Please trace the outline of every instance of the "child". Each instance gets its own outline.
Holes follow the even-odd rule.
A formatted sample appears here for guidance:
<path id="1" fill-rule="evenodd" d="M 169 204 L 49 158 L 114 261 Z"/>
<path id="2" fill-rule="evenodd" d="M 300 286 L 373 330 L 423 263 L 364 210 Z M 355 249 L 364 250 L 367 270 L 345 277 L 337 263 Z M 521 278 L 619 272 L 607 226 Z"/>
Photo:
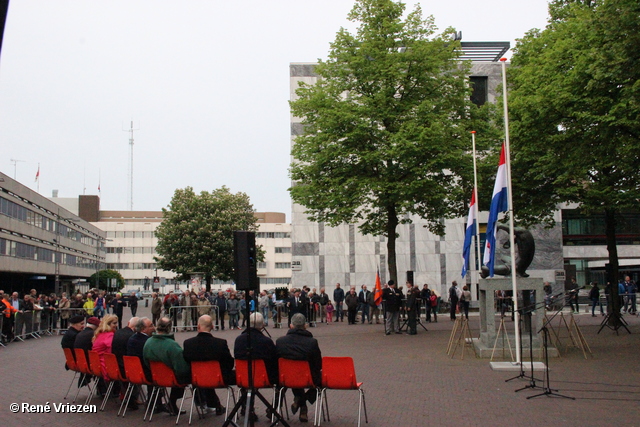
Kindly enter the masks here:
<path id="1" fill-rule="evenodd" d="M 327 323 L 331 323 L 332 321 L 332 314 L 334 310 L 334 306 L 332 305 L 331 301 L 329 301 L 326 306 L 326 319 Z"/>

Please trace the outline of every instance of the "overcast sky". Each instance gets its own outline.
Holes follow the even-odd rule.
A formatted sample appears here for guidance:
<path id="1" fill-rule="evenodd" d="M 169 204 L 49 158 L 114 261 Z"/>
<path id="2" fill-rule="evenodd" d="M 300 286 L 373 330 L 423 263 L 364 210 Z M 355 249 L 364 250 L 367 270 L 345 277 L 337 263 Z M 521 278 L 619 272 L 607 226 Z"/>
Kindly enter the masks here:
<path id="1" fill-rule="evenodd" d="M 37 191 L 35 176 L 40 164 L 39 192 L 50 198 L 53 189 L 59 190 L 59 197 L 76 197 L 81 194 L 100 194 L 102 210 L 129 210 L 129 127 L 134 121 L 133 210 L 158 210 L 167 206 L 176 188 L 193 187 L 198 192 L 226 186 L 233 192 L 247 192 L 256 210 L 284 212 L 290 222 L 291 202 L 287 191 L 290 144 L 289 107 L 289 63 L 324 60 L 340 26 L 356 30 L 345 18 L 355 2 L 350 0 L 11 0 L 0 60 L 0 170 Z M 547 17 L 546 0 L 459 0 L 454 2 L 420 1 L 425 16 L 433 14 L 440 30 L 451 26 L 462 32 L 464 41 L 511 41 L 511 46 L 531 28 L 544 28 Z M 417 2 L 407 1 L 409 11 Z"/>

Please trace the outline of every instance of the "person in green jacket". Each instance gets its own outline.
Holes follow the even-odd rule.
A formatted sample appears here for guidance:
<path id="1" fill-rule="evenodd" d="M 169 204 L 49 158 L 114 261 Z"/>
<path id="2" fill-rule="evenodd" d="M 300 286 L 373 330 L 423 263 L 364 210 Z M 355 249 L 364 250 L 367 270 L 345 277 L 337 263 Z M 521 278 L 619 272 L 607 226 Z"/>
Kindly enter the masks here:
<path id="1" fill-rule="evenodd" d="M 167 317 L 163 317 L 158 322 L 156 326 L 156 332 L 145 342 L 143 353 L 145 364 L 150 365 L 149 361 L 155 361 L 162 362 L 173 370 L 177 380 L 181 384 L 189 384 L 191 381 L 191 375 L 190 366 L 185 360 L 183 356 L 183 350 L 175 340 L 174 335 L 171 331 L 172 327 L 172 321 Z M 170 413 L 177 414 L 178 410 L 176 402 L 183 396 L 184 388 L 177 387 L 173 387 L 169 396 L 170 405 L 168 409 Z"/>

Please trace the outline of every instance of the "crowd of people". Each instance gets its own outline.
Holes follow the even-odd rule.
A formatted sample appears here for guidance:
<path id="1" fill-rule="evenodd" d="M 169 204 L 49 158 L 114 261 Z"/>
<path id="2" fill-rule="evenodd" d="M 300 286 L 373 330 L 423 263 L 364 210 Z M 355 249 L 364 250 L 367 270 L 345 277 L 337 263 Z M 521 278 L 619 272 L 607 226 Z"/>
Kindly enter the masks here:
<path id="1" fill-rule="evenodd" d="M 2 343 L 6 344 L 13 341 L 35 338 L 43 334 L 51 334 L 70 327 L 70 320 L 73 316 L 80 315 L 85 318 L 94 317 L 100 319 L 113 312 L 117 317 L 119 328 L 123 313 L 123 308 L 129 306 L 133 317 L 137 313 L 138 301 L 141 297 L 135 293 L 124 295 L 120 293 L 108 294 L 104 291 L 93 290 L 83 293 L 76 293 L 68 298 L 65 292 L 58 296 L 54 293 L 48 294 L 40 294 L 33 288 L 28 294 L 26 292 L 21 298 L 18 292 L 13 292 L 10 296 L 0 289 L 0 310 L 3 314 L 0 318 Z"/>

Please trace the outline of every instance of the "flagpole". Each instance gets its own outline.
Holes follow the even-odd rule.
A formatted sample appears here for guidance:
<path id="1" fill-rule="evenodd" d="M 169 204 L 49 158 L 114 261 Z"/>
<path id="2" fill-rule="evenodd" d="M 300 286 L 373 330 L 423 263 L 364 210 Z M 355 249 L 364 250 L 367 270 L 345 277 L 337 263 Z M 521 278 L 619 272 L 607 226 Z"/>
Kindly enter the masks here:
<path id="1" fill-rule="evenodd" d="M 474 182 L 474 193 L 476 202 L 475 206 L 476 230 L 476 247 L 477 267 L 476 282 L 477 284 L 479 273 L 481 270 L 481 263 L 482 265 L 481 256 L 480 242 L 479 221 L 479 212 L 478 203 L 479 199 L 478 194 L 477 169 L 476 158 L 476 143 L 475 139 L 476 131 L 472 131 L 472 140 L 473 160 Z"/>
<path id="2" fill-rule="evenodd" d="M 510 254 L 511 258 L 511 270 L 513 298 L 515 327 L 516 363 L 521 365 L 521 357 L 520 344 L 521 338 L 518 325 L 520 320 L 516 277 L 516 271 L 514 221 L 513 198 L 511 175 L 511 164 L 510 147 L 507 93 L 506 66 L 506 58 L 501 58 L 503 87 L 503 100 L 505 131 L 505 157 L 507 180 L 509 223 Z"/>

